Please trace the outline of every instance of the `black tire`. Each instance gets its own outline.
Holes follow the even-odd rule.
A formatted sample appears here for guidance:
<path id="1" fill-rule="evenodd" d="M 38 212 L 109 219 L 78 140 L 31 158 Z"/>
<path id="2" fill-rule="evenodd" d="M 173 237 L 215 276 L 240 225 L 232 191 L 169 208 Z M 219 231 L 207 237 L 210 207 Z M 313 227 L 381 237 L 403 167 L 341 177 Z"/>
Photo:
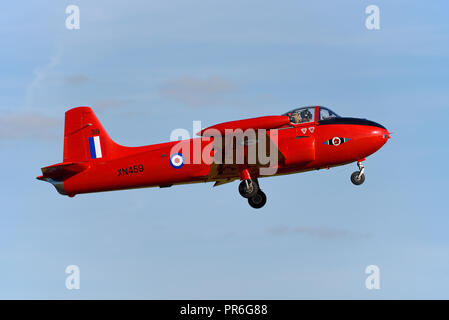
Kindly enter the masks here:
<path id="1" fill-rule="evenodd" d="M 256 195 L 250 198 L 248 198 L 248 202 L 251 207 L 254 208 L 258 209 L 261 208 L 266 204 L 267 200 L 265 193 L 260 190 L 259 190 Z"/>
<path id="2" fill-rule="evenodd" d="M 247 188 L 245 179 L 239 183 L 239 192 L 242 197 L 246 198 L 250 198 L 256 195 L 259 189 L 257 183 L 255 183 L 252 179 L 250 185 L 251 186 L 250 189 Z"/>
<path id="3" fill-rule="evenodd" d="M 359 179 L 359 171 L 356 171 L 352 173 L 351 178 L 351 182 L 355 185 L 360 185 L 364 183 L 365 179 L 365 175 L 363 174 L 362 174 Z"/>

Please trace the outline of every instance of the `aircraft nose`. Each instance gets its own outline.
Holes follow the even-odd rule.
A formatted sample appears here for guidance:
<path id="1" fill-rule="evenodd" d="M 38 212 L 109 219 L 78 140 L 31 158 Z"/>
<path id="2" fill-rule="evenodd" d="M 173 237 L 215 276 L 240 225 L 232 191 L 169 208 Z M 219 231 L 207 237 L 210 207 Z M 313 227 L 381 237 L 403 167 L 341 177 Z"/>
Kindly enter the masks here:
<path id="1" fill-rule="evenodd" d="M 390 133 L 384 126 L 380 125 L 382 127 L 380 128 L 379 129 L 380 132 L 377 134 L 380 134 L 382 138 L 386 140 L 387 142 L 390 138 Z"/>
<path id="2" fill-rule="evenodd" d="M 374 124 L 376 125 L 371 126 L 370 134 L 373 140 L 372 140 L 374 145 L 376 145 L 377 149 L 381 148 L 390 138 L 390 132 L 383 126 L 377 123 Z"/>
<path id="3" fill-rule="evenodd" d="M 385 143 L 390 137 L 390 133 L 386 128 L 386 127 L 376 122 L 364 119 L 359 119 L 360 123 L 368 127 L 372 137 L 379 137 L 385 140 Z"/>
<path id="4" fill-rule="evenodd" d="M 386 131 L 383 133 L 383 138 L 387 140 L 387 141 L 391 138 L 390 134 L 391 134 L 388 130 L 384 130 Z"/>
<path id="5" fill-rule="evenodd" d="M 378 125 L 382 127 L 377 127 L 375 128 L 377 129 L 373 130 L 373 134 L 378 135 L 379 135 L 384 139 L 388 140 L 390 137 L 390 133 L 384 126 Z"/>

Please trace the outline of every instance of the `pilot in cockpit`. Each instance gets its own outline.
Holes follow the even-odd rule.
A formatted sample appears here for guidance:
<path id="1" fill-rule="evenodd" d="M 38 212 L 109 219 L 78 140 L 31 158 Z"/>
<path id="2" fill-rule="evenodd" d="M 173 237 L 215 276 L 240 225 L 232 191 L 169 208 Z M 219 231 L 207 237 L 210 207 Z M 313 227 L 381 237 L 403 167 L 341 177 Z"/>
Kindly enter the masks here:
<path id="1" fill-rule="evenodd" d="M 297 124 L 301 122 L 301 119 L 298 113 L 297 112 L 293 112 L 291 116 L 291 119 L 293 123 Z"/>
<path id="2" fill-rule="evenodd" d="M 307 109 L 306 109 L 302 111 L 301 111 L 300 115 L 301 117 L 301 121 L 300 121 L 301 123 L 310 122 L 312 120 L 312 116 L 311 112 Z"/>

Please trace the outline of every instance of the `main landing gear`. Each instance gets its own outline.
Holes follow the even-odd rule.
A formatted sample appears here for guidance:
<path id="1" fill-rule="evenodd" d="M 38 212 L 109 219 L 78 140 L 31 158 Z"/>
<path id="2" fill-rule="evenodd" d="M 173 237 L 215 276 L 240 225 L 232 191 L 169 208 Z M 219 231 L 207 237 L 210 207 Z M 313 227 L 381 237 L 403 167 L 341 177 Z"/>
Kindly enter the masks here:
<path id="1" fill-rule="evenodd" d="M 351 182 L 355 185 L 360 185 L 364 183 L 365 179 L 364 171 L 365 169 L 364 165 L 360 162 L 362 161 L 358 161 L 357 163 L 359 170 L 352 173 L 351 178 Z"/>
<path id="2" fill-rule="evenodd" d="M 251 179 L 244 179 L 239 185 L 239 192 L 242 197 L 247 198 L 251 198 L 256 195 L 259 190 L 258 184 L 253 180 Z"/>
<path id="3" fill-rule="evenodd" d="M 266 194 L 263 191 L 259 190 L 258 191 L 253 197 L 252 197 L 248 199 L 248 202 L 251 207 L 256 208 L 256 209 L 261 208 L 266 204 L 267 200 Z"/>
<path id="4" fill-rule="evenodd" d="M 239 185 L 239 192 L 242 197 L 247 198 L 250 206 L 257 209 L 262 207 L 266 204 L 267 198 L 264 192 L 260 188 L 257 179 L 251 179 L 248 169 L 243 169 L 240 175 L 242 180 Z"/>
<path id="5" fill-rule="evenodd" d="M 250 206 L 257 209 L 262 207 L 266 204 L 267 200 L 266 194 L 260 189 L 257 180 L 247 179 L 240 182 L 239 188 L 239 192 L 242 197 L 247 198 Z"/>

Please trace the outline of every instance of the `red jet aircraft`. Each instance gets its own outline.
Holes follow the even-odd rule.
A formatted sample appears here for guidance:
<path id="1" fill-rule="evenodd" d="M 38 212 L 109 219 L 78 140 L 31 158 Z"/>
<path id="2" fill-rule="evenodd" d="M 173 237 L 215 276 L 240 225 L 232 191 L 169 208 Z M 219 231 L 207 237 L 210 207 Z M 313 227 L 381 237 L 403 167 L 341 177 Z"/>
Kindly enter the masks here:
<path id="1" fill-rule="evenodd" d="M 173 185 L 203 182 L 215 182 L 214 186 L 240 179 L 239 191 L 254 209 L 264 207 L 267 199 L 258 182 L 259 177 L 296 173 L 333 167 L 356 162 L 359 169 L 351 175 L 352 184 L 361 185 L 365 179 L 363 161 L 368 156 L 380 149 L 391 136 L 386 128 L 375 122 L 364 119 L 341 117 L 329 109 L 320 106 L 298 108 L 279 116 L 268 116 L 221 123 L 200 131 L 197 138 L 138 147 L 125 147 L 114 142 L 108 135 L 90 107 L 79 107 L 66 111 L 65 118 L 63 162 L 42 168 L 42 175 L 36 179 L 51 182 L 60 194 L 72 197 L 77 194 L 147 187 L 169 187 Z M 254 158 L 250 155 L 255 151 L 259 152 Z M 246 134 L 252 130 L 253 134 Z"/>

